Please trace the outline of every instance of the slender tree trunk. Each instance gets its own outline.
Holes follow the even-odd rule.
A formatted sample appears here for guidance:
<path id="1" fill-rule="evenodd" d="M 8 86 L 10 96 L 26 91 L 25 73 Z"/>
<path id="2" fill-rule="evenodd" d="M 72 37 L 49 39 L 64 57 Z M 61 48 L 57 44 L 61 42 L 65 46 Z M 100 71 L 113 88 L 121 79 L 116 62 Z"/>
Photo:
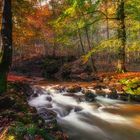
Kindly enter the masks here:
<path id="1" fill-rule="evenodd" d="M 118 14 L 117 12 L 119 26 L 118 33 L 118 38 L 119 38 L 121 42 L 121 46 L 119 47 L 118 54 L 118 60 L 117 71 L 120 72 L 125 72 L 126 70 L 125 62 L 126 60 L 125 61 L 126 55 L 126 31 L 125 22 L 125 18 L 124 3 L 125 5 L 124 0 L 120 0 L 120 2 L 118 8 Z"/>
<path id="2" fill-rule="evenodd" d="M 80 29 L 78 27 L 78 34 L 80 42 L 80 43 L 82 50 L 83 54 L 85 54 L 85 51 L 84 46 L 82 40 Z"/>
<path id="3" fill-rule="evenodd" d="M 2 58 L 0 64 L 0 94 L 5 92 L 7 88 L 7 77 L 12 60 L 12 19 L 11 4 L 11 0 L 3 0 L 3 5 L 2 22 L 2 28 L 1 32 L 2 42 Z"/>
<path id="4" fill-rule="evenodd" d="M 91 44 L 90 46 L 90 41 L 88 33 L 88 29 L 89 28 L 85 27 L 85 31 L 88 45 L 89 51 L 93 50 L 92 49 Z M 92 67 L 91 65 L 93 71 L 96 72 L 97 72 L 97 69 L 94 63 L 94 60 L 92 56 L 90 57 L 91 63 Z"/>
<path id="5" fill-rule="evenodd" d="M 110 36 L 109 29 L 109 25 L 108 12 L 108 0 L 106 0 L 105 3 L 105 10 L 107 18 L 106 19 L 106 30 L 107 38 L 108 40 Z"/>

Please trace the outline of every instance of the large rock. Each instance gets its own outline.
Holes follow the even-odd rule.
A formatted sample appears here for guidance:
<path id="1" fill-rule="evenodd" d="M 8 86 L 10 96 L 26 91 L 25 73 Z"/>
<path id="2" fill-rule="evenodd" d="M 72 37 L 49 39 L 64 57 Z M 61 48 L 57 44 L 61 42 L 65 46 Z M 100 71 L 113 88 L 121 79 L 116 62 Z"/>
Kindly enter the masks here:
<path id="1" fill-rule="evenodd" d="M 56 119 L 57 114 L 53 111 L 45 108 L 41 108 L 38 112 L 39 116 L 40 116 L 46 121 L 51 121 Z"/>
<path id="2" fill-rule="evenodd" d="M 84 81 L 90 81 L 100 79 L 94 74 L 92 74 L 92 71 L 88 63 L 84 64 L 86 63 L 83 63 L 82 59 L 78 59 L 78 60 L 72 62 L 66 63 L 62 66 L 57 74 L 55 74 L 55 77 L 59 79 L 72 79 Z"/>
<path id="3" fill-rule="evenodd" d="M 140 95 L 130 95 L 130 99 L 131 101 L 140 102 Z"/>
<path id="4" fill-rule="evenodd" d="M 108 98 L 113 99 L 118 99 L 119 95 L 116 93 L 111 93 L 107 95 Z"/>
<path id="5" fill-rule="evenodd" d="M 92 93 L 88 93 L 86 94 L 85 95 L 85 100 L 89 102 L 91 102 L 95 101 L 95 99 L 96 95 Z"/>
<path id="6" fill-rule="evenodd" d="M 122 94 L 118 94 L 118 96 L 119 100 L 126 101 L 130 100 L 129 99 L 129 94 L 121 93 Z"/>

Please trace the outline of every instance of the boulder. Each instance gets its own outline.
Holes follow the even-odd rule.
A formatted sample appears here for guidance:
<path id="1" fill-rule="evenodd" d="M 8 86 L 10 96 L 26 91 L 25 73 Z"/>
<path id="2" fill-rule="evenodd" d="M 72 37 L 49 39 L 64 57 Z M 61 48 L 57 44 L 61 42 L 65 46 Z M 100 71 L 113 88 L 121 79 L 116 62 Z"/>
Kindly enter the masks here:
<path id="1" fill-rule="evenodd" d="M 140 102 L 140 95 L 131 95 L 130 98 L 131 101 Z"/>
<path id="2" fill-rule="evenodd" d="M 129 99 L 129 94 L 123 93 L 119 94 L 118 95 L 118 99 L 124 101 L 128 101 Z"/>
<path id="3" fill-rule="evenodd" d="M 38 112 L 39 116 L 40 116 L 46 121 L 48 121 L 55 120 L 57 115 L 54 111 L 44 108 L 41 108 L 41 110 L 40 108 Z"/>
<path id="4" fill-rule="evenodd" d="M 87 93 L 86 95 L 85 93 L 85 100 L 89 102 L 91 102 L 95 101 L 95 99 L 96 95 L 91 93 Z"/>
<path id="5" fill-rule="evenodd" d="M 110 92 L 107 96 L 108 98 L 113 99 L 118 99 L 119 96 L 116 90 L 117 89 L 112 88 L 108 90 L 110 90 Z"/>
<path id="6" fill-rule="evenodd" d="M 57 74 L 55 74 L 55 77 L 58 79 L 60 79 L 61 76 L 61 79 L 70 79 L 81 80 L 85 80 L 90 81 L 94 78 L 91 78 L 91 75 L 87 74 L 92 72 L 88 64 L 89 63 L 84 64 L 82 59 L 78 59 L 78 60 L 72 62 L 66 63 L 62 66 Z"/>
<path id="7" fill-rule="evenodd" d="M 74 108 L 74 112 L 78 112 L 82 110 L 82 108 L 78 106 L 75 106 Z"/>
<path id="8" fill-rule="evenodd" d="M 116 93 L 111 93 L 107 95 L 108 98 L 113 99 L 118 99 L 119 95 Z"/>
<path id="9" fill-rule="evenodd" d="M 52 97 L 51 96 L 47 96 L 46 99 L 47 101 L 51 102 L 52 101 Z"/>

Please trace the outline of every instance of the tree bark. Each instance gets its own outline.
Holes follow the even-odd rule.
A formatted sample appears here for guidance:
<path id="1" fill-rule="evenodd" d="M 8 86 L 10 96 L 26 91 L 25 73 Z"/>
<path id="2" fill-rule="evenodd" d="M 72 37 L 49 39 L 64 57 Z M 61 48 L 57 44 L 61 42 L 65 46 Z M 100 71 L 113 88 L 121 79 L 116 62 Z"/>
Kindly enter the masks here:
<path id="1" fill-rule="evenodd" d="M 89 51 L 93 50 L 92 49 L 91 44 L 90 46 L 90 41 L 88 33 L 88 29 L 89 28 L 85 27 L 85 31 L 88 45 Z M 91 65 L 93 71 L 96 72 L 97 72 L 97 69 L 94 63 L 94 60 L 92 56 L 90 57 L 91 63 L 92 67 Z"/>
<path id="2" fill-rule="evenodd" d="M 5 92 L 7 88 L 7 77 L 9 70 L 12 60 L 12 17 L 11 4 L 11 0 L 3 0 L 3 5 L 2 22 L 1 36 L 2 40 L 2 58 L 0 62 L 0 94 Z"/>
<path id="3" fill-rule="evenodd" d="M 79 27 L 78 29 L 78 38 L 79 36 L 80 43 L 82 50 L 83 54 L 85 54 L 85 52 L 84 45 L 83 45 L 81 33 Z"/>
<path id="4" fill-rule="evenodd" d="M 106 32 L 107 38 L 108 40 L 110 36 L 109 29 L 109 25 L 108 12 L 108 0 L 106 0 L 105 3 L 105 12 L 107 17 L 106 18 Z"/>
<path id="5" fill-rule="evenodd" d="M 120 2 L 118 6 L 118 10 L 117 17 L 119 25 L 118 32 L 118 38 L 119 38 L 121 42 L 121 46 L 119 47 L 118 54 L 118 58 L 117 71 L 120 72 L 126 72 L 125 60 L 126 56 L 126 30 L 125 21 L 125 17 L 124 0 L 120 0 Z"/>

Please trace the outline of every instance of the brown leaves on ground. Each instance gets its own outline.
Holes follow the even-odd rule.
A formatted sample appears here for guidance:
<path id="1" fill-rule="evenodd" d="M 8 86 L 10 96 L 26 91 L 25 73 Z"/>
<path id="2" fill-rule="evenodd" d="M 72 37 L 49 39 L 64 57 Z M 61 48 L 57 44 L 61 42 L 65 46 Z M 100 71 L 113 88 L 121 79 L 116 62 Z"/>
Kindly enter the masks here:
<path id="1" fill-rule="evenodd" d="M 130 79 L 128 78 L 131 78 L 140 77 L 140 72 L 133 72 L 119 73 L 115 73 L 111 72 L 113 73 L 110 72 L 108 73 L 99 73 L 98 76 L 101 77 L 105 78 L 106 77 L 110 77 L 115 79 L 118 80 L 126 78 Z"/>

